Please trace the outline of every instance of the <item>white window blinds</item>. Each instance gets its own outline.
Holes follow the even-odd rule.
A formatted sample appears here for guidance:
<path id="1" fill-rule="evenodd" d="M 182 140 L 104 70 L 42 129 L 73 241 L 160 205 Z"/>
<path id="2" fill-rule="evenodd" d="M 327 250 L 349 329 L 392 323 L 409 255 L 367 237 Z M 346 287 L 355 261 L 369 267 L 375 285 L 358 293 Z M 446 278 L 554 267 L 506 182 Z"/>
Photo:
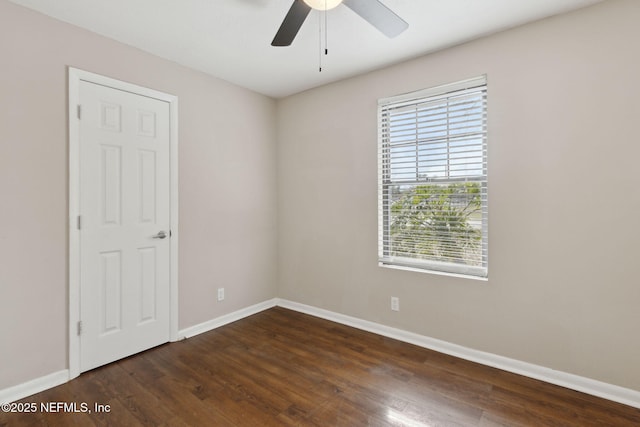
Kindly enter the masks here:
<path id="1" fill-rule="evenodd" d="M 487 101 L 486 78 L 485 76 L 427 90 L 380 100 L 378 109 L 379 127 L 379 260 L 381 264 L 440 271 L 483 277 L 487 276 L 488 201 L 487 196 Z"/>

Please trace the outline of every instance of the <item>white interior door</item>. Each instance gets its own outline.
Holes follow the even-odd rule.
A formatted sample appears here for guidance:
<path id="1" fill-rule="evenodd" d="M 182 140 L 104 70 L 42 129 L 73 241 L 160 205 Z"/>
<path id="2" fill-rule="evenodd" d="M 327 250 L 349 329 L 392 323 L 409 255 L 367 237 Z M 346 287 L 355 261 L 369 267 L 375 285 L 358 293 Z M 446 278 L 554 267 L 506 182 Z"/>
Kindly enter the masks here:
<path id="1" fill-rule="evenodd" d="M 170 107 L 168 102 L 81 80 L 79 89 L 80 115 L 79 133 L 80 287 L 80 371 L 85 371 L 169 341 L 171 304 L 170 299 L 170 222 Z"/>

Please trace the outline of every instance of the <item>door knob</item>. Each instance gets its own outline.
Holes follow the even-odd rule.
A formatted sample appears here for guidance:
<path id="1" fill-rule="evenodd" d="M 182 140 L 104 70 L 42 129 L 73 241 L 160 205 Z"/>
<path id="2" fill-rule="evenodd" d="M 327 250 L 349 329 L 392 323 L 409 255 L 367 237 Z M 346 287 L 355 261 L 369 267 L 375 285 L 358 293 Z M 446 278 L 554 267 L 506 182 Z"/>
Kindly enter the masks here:
<path id="1" fill-rule="evenodd" d="M 159 239 L 163 239 L 167 237 L 167 233 L 164 231 L 159 231 L 153 238 Z"/>

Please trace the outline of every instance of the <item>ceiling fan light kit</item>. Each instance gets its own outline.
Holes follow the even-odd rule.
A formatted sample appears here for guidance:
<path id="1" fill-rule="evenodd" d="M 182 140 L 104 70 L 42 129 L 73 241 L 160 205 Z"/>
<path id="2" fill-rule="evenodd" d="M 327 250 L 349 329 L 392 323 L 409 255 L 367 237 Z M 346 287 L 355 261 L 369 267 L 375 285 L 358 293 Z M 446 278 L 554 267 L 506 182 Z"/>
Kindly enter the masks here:
<path id="1" fill-rule="evenodd" d="M 303 0 L 307 5 L 313 9 L 318 10 L 324 11 L 332 9 L 339 5 L 344 0 Z"/>

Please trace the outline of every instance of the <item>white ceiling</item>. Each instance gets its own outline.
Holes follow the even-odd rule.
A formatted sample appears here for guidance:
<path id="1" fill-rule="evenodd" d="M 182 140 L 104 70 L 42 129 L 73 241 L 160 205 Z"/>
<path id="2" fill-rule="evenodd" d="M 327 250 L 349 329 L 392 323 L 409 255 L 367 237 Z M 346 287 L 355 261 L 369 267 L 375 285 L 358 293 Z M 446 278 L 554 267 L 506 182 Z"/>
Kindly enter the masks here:
<path id="1" fill-rule="evenodd" d="M 395 39 L 388 39 L 346 6 L 341 5 L 327 13 L 329 55 L 322 58 L 323 70 L 319 72 L 319 12 L 312 11 L 291 47 L 271 47 L 271 42 L 293 0 L 10 0 L 16 3 L 184 65 L 273 97 L 281 97 L 418 56 L 518 25 L 592 4 L 602 0 L 382 0 L 384 4 L 409 23 L 409 29 Z"/>

